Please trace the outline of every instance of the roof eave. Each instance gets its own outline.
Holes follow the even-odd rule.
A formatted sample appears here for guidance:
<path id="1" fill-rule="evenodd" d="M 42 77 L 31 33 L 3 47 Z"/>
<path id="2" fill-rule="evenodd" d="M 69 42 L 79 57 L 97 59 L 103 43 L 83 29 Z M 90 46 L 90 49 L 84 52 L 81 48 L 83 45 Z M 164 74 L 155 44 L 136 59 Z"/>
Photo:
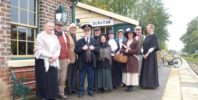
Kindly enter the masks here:
<path id="1" fill-rule="evenodd" d="M 126 22 L 131 24 L 138 25 L 139 25 L 139 21 L 126 17 L 125 17 L 121 15 L 116 14 L 108 11 L 104 10 L 91 6 L 78 2 L 77 7 L 78 7 L 92 11 L 97 13 L 102 14 L 106 16 L 112 17 L 112 18 Z"/>

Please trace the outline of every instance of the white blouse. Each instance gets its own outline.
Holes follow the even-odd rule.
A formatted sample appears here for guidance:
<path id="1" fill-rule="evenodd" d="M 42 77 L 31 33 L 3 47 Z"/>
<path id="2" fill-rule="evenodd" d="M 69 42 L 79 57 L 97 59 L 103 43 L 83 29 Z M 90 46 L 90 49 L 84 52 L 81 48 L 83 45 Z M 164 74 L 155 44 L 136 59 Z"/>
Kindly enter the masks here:
<path id="1" fill-rule="evenodd" d="M 114 39 L 110 39 L 108 42 L 109 46 L 110 45 L 112 53 L 113 52 L 115 52 L 118 48 L 116 41 Z"/>
<path id="2" fill-rule="evenodd" d="M 120 49 L 121 49 L 123 41 L 123 38 L 119 38 L 119 43 Z"/>

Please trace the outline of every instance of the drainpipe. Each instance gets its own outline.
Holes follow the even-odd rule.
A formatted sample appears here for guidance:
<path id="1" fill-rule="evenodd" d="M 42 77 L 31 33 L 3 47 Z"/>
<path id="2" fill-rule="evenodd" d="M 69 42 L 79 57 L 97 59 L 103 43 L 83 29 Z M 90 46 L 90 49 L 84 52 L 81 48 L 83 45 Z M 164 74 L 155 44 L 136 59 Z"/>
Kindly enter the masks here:
<path id="1" fill-rule="evenodd" d="M 40 10 L 40 5 L 39 5 L 41 0 L 37 0 L 37 9 L 36 7 L 37 11 L 37 33 L 40 33 L 40 19 L 39 14 L 40 16 L 40 12 L 39 8 Z"/>

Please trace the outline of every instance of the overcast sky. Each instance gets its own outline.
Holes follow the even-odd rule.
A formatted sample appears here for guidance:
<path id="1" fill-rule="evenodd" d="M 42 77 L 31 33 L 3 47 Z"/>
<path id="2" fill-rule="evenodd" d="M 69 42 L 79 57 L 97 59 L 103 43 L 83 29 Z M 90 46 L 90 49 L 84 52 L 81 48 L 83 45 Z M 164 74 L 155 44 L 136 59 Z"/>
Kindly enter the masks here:
<path id="1" fill-rule="evenodd" d="M 198 0 L 163 0 L 164 4 L 165 4 L 165 8 L 167 8 L 169 13 L 171 16 L 170 20 L 172 21 L 172 24 L 168 26 L 168 31 L 170 34 L 169 41 L 167 42 L 169 50 L 170 49 L 179 51 L 183 48 L 183 44 L 180 40 L 180 38 L 186 31 L 187 25 L 191 20 L 197 16 L 198 16 Z"/>

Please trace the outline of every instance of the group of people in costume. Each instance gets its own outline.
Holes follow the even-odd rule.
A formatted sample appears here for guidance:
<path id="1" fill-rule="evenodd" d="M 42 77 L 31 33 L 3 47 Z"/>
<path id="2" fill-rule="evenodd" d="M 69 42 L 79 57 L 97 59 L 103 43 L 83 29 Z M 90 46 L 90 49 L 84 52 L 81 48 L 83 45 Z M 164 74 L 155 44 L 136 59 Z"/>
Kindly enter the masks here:
<path id="1" fill-rule="evenodd" d="M 144 89 L 154 89 L 159 87 L 158 75 L 157 58 L 157 52 L 159 48 L 157 40 L 157 37 L 154 33 L 154 25 L 149 23 L 146 27 L 146 35 L 142 35 L 142 27 L 138 26 L 134 27 L 129 27 L 125 30 L 121 29 L 114 33 L 111 29 L 106 33 L 101 33 L 101 27 L 93 27 L 89 24 L 85 24 L 80 27 L 83 31 L 83 37 L 78 39 L 77 38 L 77 27 L 75 23 L 70 24 L 68 33 L 64 31 L 64 24 L 60 22 L 54 22 L 56 23 L 50 22 L 46 22 L 44 31 L 38 34 L 35 43 L 35 65 L 36 87 L 36 96 L 37 96 L 44 100 L 55 100 L 56 98 L 65 99 L 69 98 L 65 95 L 73 94 L 77 94 L 79 97 L 83 97 L 85 90 L 85 79 L 87 79 L 88 85 L 86 89 L 89 96 L 93 96 L 97 92 L 102 93 L 111 91 L 119 87 L 126 87 L 126 91 L 129 92 L 135 90 L 134 87 L 140 87 Z M 121 63 L 113 59 L 116 54 L 120 54 L 124 55 L 128 58 L 126 63 Z"/>

